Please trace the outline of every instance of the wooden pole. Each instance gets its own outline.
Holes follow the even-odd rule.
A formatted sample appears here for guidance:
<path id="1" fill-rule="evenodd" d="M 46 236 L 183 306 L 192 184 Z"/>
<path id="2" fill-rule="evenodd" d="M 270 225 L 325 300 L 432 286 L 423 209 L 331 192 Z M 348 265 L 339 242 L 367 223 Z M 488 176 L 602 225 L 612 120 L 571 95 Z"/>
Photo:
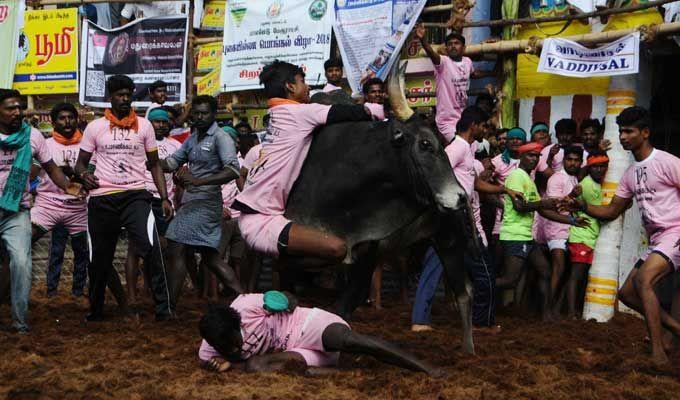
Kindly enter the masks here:
<path id="1" fill-rule="evenodd" d="M 186 93 L 187 101 L 190 101 L 193 96 L 194 74 L 194 44 L 193 25 L 194 3 L 193 1 L 190 1 L 189 7 L 188 20 L 188 32 L 187 57 L 186 61 L 187 65 L 186 88 Z"/>
<path id="2" fill-rule="evenodd" d="M 520 25 L 530 23 L 540 23 L 566 21 L 587 19 L 593 17 L 607 16 L 625 13 L 630 13 L 661 6 L 678 0 L 658 0 L 637 5 L 632 7 L 614 8 L 586 13 L 580 13 L 569 15 L 535 18 L 523 18 L 499 20 L 473 21 L 463 23 L 462 27 L 472 27 Z M 423 10 L 423 14 L 430 12 L 441 12 L 450 10 L 454 7 L 451 5 L 441 5 L 437 6 L 427 7 Z M 429 23 L 427 22 L 423 24 L 427 27 L 447 28 L 447 23 Z"/>

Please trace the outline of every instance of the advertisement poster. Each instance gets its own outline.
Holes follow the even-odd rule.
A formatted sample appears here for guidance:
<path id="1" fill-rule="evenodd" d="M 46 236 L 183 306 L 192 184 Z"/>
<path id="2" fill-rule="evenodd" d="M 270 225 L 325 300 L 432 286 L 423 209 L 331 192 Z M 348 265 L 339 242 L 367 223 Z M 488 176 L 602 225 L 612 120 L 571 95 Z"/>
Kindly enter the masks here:
<path id="1" fill-rule="evenodd" d="M 359 93 L 363 82 L 373 77 L 377 77 L 385 80 L 393 64 L 399 57 L 400 52 L 426 2 L 425 0 L 337 0 L 335 7 L 335 17 L 334 30 L 342 56 L 348 81 L 354 93 Z"/>
<path id="2" fill-rule="evenodd" d="M 25 46 L 20 46 L 15 71 L 13 88 L 24 94 L 62 94 L 78 92 L 78 14 L 76 8 L 50 10 L 34 10 L 26 11 L 24 27 L 19 40 Z"/>
<path id="3" fill-rule="evenodd" d="M 222 44 L 218 42 L 201 45 L 198 49 L 196 68 L 196 72 L 203 73 L 212 71 L 212 70 L 220 68 L 221 60 Z"/>
<path id="4" fill-rule="evenodd" d="M 544 41 L 538 68 L 538 72 L 548 73 L 566 76 L 585 78 L 633 74 L 638 73 L 639 65 L 639 31 L 625 36 L 618 40 L 596 48 L 588 48 L 570 40 L 555 38 L 551 38 Z"/>
<path id="5" fill-rule="evenodd" d="M 200 26 L 202 31 L 222 31 L 224 27 L 226 8 L 226 1 L 222 0 L 223 1 L 208 1 L 205 6 L 202 20 Z"/>
<path id="6" fill-rule="evenodd" d="M 435 80 L 433 76 L 407 77 L 405 81 L 406 90 L 410 93 L 415 94 L 431 92 L 435 92 L 436 87 Z M 436 100 L 435 95 L 431 97 L 413 98 L 406 98 L 410 107 L 429 107 L 436 106 Z"/>
<path id="7" fill-rule="evenodd" d="M 147 107 L 151 104 L 148 95 L 148 86 L 156 80 L 162 80 L 168 83 L 168 105 L 186 101 L 186 65 L 187 29 L 188 21 L 186 16 L 171 16 L 137 20 L 120 28 L 106 30 L 88 21 L 83 24 L 80 70 L 81 78 L 79 96 L 81 104 L 97 107 L 109 107 L 105 85 L 106 79 L 112 75 L 121 74 L 129 76 L 136 83 L 136 90 L 133 96 L 133 106 Z"/>
<path id="8" fill-rule="evenodd" d="M 225 19 L 222 57 L 221 92 L 227 92 L 260 88 L 259 81 L 259 73 L 265 64 L 277 58 L 299 66 L 306 72 L 307 80 L 324 84 L 325 80 L 323 64 L 330 56 L 332 20 L 332 0 L 230 0 L 227 4 L 227 14 Z"/>
<path id="9" fill-rule="evenodd" d="M 213 96 L 219 94 L 220 74 L 220 69 L 216 69 L 200 78 L 197 84 L 197 95 L 208 95 Z"/>

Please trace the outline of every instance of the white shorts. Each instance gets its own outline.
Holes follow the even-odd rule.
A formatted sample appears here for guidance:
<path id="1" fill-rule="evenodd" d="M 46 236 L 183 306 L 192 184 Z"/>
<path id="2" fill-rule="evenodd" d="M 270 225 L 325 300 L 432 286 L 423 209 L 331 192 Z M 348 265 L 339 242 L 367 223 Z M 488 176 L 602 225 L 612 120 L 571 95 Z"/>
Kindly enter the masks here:
<path id="1" fill-rule="evenodd" d="M 549 250 L 553 250 L 557 249 L 566 250 L 567 246 L 567 240 L 565 239 L 557 239 L 553 240 L 549 240 L 547 243 Z"/>

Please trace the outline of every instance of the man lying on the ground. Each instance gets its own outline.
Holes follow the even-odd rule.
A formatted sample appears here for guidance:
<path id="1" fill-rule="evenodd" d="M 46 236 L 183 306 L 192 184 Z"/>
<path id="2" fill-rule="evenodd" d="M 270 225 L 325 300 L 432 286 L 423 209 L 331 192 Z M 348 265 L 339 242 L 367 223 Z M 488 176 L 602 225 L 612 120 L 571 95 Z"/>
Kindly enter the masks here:
<path id="1" fill-rule="evenodd" d="M 291 294 L 275 291 L 270 291 L 263 294 L 247 294 L 238 296 L 229 307 L 212 308 L 200 321 L 200 332 L 203 339 L 198 354 L 202 367 L 217 372 L 224 372 L 237 365 L 244 366 L 247 372 L 277 371 L 295 364 L 306 367 L 331 367 L 337 365 L 340 352 L 370 355 L 386 363 L 432 375 L 441 375 L 441 371 L 388 343 L 376 338 L 354 332 L 344 320 L 336 315 L 317 308 L 297 307 L 297 301 Z M 319 368 L 308 372 L 321 372 Z"/>

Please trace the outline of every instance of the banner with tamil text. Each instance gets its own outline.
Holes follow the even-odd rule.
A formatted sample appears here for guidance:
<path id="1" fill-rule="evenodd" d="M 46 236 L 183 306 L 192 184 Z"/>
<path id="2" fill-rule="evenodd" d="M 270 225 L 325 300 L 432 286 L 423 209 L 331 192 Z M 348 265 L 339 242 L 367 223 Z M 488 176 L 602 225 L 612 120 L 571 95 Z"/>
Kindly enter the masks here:
<path id="1" fill-rule="evenodd" d="M 335 17 L 334 30 L 342 56 L 348 81 L 354 93 L 360 93 L 362 82 L 373 77 L 377 77 L 385 80 L 393 64 L 399 57 L 401 49 L 422 10 L 427 0 L 337 0 L 335 7 Z"/>
<path id="2" fill-rule="evenodd" d="M 323 64 L 330 56 L 332 20 L 331 0 L 231 0 L 227 4 L 227 13 L 225 17 L 221 75 L 221 92 L 227 92 L 260 88 L 259 81 L 259 74 L 264 65 L 276 59 L 292 63 L 299 66 L 305 71 L 308 82 L 319 84 L 325 83 Z"/>
<path id="3" fill-rule="evenodd" d="M 76 7 L 67 9 L 39 10 L 26 10 L 24 28 L 20 35 L 20 44 L 15 71 L 13 88 L 18 90 L 23 94 L 57 94 L 76 93 L 78 89 L 78 11 Z"/>
<path id="4" fill-rule="evenodd" d="M 156 80 L 162 80 L 168 83 L 168 99 L 166 104 L 171 105 L 186 101 L 186 57 L 188 16 L 170 16 L 166 17 L 145 18 L 138 20 L 119 28 L 106 30 L 88 21 L 84 22 L 81 42 L 80 83 L 79 97 L 81 104 L 97 107 L 109 107 L 108 94 L 105 87 L 106 79 L 112 75 L 121 74 L 129 76 L 135 83 L 136 89 L 133 95 L 133 106 L 148 107 L 151 103 L 148 97 L 148 86 Z"/>
<path id="5" fill-rule="evenodd" d="M 548 73 L 572 77 L 589 78 L 600 76 L 609 76 L 633 74 L 638 73 L 639 67 L 639 32 L 634 32 L 606 45 L 595 48 L 587 48 L 573 41 L 559 38 L 551 38 L 544 41 L 538 68 L 538 72 Z"/>

